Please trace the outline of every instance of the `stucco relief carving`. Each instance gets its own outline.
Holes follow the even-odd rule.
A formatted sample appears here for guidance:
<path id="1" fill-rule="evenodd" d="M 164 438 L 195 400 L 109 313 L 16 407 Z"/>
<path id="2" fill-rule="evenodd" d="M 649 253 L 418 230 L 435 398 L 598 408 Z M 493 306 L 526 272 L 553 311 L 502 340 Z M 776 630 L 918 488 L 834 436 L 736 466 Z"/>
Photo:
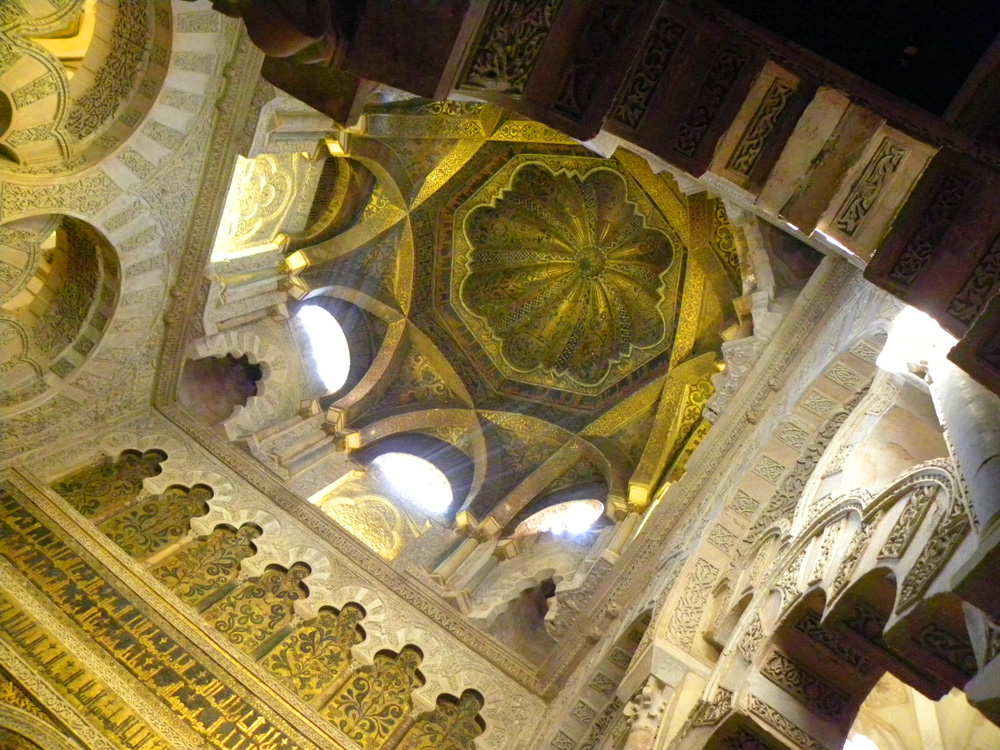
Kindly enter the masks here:
<path id="1" fill-rule="evenodd" d="M 716 567 L 706 560 L 699 557 L 695 563 L 675 611 L 669 622 L 666 635 L 672 641 L 684 647 L 690 647 L 694 640 L 698 626 L 703 616 L 705 604 L 709 597 L 719 571 Z"/>

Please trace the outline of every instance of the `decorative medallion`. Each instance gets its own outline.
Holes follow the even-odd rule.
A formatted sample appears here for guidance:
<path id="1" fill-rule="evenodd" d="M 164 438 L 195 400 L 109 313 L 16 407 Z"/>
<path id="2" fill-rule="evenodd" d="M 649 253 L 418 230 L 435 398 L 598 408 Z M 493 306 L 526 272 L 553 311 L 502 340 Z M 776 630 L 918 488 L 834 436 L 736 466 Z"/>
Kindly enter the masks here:
<path id="1" fill-rule="evenodd" d="M 647 198 L 626 174 L 590 159 L 543 160 L 517 157 L 502 168 L 456 212 L 451 305 L 495 365 L 510 380 L 594 395 L 672 346 L 676 296 L 675 241 Z"/>

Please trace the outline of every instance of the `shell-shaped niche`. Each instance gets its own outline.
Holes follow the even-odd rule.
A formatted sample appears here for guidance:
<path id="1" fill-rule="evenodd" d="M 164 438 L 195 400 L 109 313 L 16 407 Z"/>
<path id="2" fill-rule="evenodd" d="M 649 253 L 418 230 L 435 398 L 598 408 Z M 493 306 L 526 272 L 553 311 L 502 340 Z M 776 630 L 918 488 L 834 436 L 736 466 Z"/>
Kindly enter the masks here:
<path id="1" fill-rule="evenodd" d="M 79 219 L 58 215 L 42 215 L 0 225 L 0 410 L 20 410 L 21 406 L 40 400 L 63 383 L 72 381 L 74 374 L 97 347 L 112 317 L 119 296 L 121 272 L 117 257 L 110 243 L 91 226 Z"/>

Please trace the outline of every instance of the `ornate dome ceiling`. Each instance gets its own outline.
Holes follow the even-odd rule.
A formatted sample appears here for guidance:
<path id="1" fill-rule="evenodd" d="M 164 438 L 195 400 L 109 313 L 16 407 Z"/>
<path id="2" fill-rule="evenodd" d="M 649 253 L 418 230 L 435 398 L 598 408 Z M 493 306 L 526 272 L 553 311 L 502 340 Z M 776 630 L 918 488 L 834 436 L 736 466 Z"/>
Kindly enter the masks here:
<path id="1" fill-rule="evenodd" d="M 450 303 L 496 368 L 513 380 L 587 394 L 597 393 L 615 383 L 645 361 L 669 349 L 672 339 L 678 280 L 670 228 L 629 178 L 613 168 L 596 167 L 591 159 L 551 159 L 544 161 L 520 155 L 496 172 L 456 213 Z"/>
<path id="2" fill-rule="evenodd" d="M 731 301 L 740 294 L 739 270 L 731 228 L 720 206 L 700 205 L 692 218 L 687 199 L 665 177 L 653 175 L 643 160 L 627 153 L 606 160 L 582 148 L 527 142 L 487 142 L 443 185 L 410 214 L 415 228 L 415 292 L 410 317 L 446 354 L 478 404 L 501 409 L 511 399 L 532 402 L 527 410 L 548 412 L 551 408 L 592 415 L 692 357 L 718 348 L 722 330 L 737 320 Z M 567 413 L 564 424 L 586 422 Z"/>
<path id="3" fill-rule="evenodd" d="M 300 153 L 266 153 L 254 159 L 286 165 L 267 174 L 248 167 L 227 203 L 241 216 L 255 212 L 254 197 L 280 190 L 313 200 L 290 200 L 258 229 L 268 242 L 250 249 L 217 245 L 213 263 L 221 294 L 241 300 L 243 286 L 258 288 L 254 275 L 283 250 L 292 314 L 303 304 L 324 306 L 340 321 L 358 370 L 336 394 L 320 387 L 310 370 L 316 366 L 292 324 L 286 331 L 275 317 L 249 325 L 239 337 L 222 328 L 226 306 L 206 307 L 207 339 L 190 347 L 203 355 L 252 350 L 265 367 L 261 393 L 224 428 L 231 439 L 250 439 L 256 455 L 278 473 L 303 477 L 304 498 L 320 491 L 319 449 L 352 455 L 361 466 L 391 440 L 414 435 L 445 444 L 468 464 L 468 476 L 447 516 L 475 519 L 506 535 L 528 516 L 552 503 L 592 496 L 616 512 L 645 506 L 662 476 L 675 477 L 710 426 L 702 417 L 723 338 L 745 334 L 733 303 L 745 290 L 737 234 L 718 199 L 704 192 L 686 196 L 667 174 L 654 174 L 645 159 L 620 149 L 608 159 L 535 122 L 510 116 L 488 104 L 408 100 L 371 103 L 359 128 L 327 141 L 326 153 L 299 170 Z M 247 317 L 243 302 L 230 314 Z"/>

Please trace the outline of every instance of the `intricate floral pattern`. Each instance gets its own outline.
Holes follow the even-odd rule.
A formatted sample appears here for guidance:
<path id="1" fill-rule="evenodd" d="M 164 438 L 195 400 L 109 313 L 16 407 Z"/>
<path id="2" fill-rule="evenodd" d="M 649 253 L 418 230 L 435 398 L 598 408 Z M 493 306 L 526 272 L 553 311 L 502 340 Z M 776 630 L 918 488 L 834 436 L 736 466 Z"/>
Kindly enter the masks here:
<path id="1" fill-rule="evenodd" d="M 315 619 L 306 623 L 285 640 L 266 657 L 264 663 L 268 671 L 284 680 L 303 700 L 310 701 L 321 695 L 325 689 L 333 685 L 350 663 L 350 647 L 363 641 L 364 633 L 360 626 L 365 614 L 359 606 L 348 603 L 339 613 L 331 609 L 323 609 Z"/>
<path id="2" fill-rule="evenodd" d="M 67 500 L 78 512 L 89 518 L 107 517 L 124 509 L 139 497 L 144 479 L 160 473 L 160 465 L 166 455 L 158 451 L 147 451 L 141 454 L 136 451 L 123 451 L 116 462 L 107 457 L 96 465 L 85 468 L 54 484 L 52 489 Z"/>
<path id="3" fill-rule="evenodd" d="M 256 656 L 294 616 L 293 602 L 306 596 L 308 592 L 302 581 L 311 571 L 304 563 L 296 563 L 287 570 L 277 567 L 270 568 L 261 576 L 251 580 L 207 611 L 205 616 L 208 622 L 245 653 Z"/>
<path id="4" fill-rule="evenodd" d="M 435 710 L 420 720 L 406 735 L 399 750 L 467 750 L 473 747 L 473 740 L 485 729 L 477 714 L 482 707 L 482 702 L 474 693 L 467 691 L 457 700 L 447 696 L 439 697 Z"/>
<path id="5" fill-rule="evenodd" d="M 253 555 L 256 551 L 252 541 L 261 535 L 261 530 L 253 524 L 245 524 L 238 530 L 223 526 L 218 527 L 210 535 L 201 538 L 186 546 L 153 569 L 153 574 L 173 590 L 180 599 L 193 606 L 197 606 L 210 595 L 235 579 L 239 572 L 239 565 L 242 560 Z"/>
<path id="6" fill-rule="evenodd" d="M 567 376 L 585 385 L 596 385 L 607 376 L 610 366 L 638 348 L 654 347 L 668 334 L 662 276 L 673 260 L 674 249 L 667 235 L 649 226 L 628 196 L 624 178 L 613 170 L 598 168 L 583 175 L 553 172 L 541 163 L 528 163 L 515 172 L 508 187 L 491 204 L 478 207 L 465 216 L 465 232 L 472 249 L 461 294 L 465 307 L 485 321 L 490 334 L 500 341 L 500 354 L 517 372 L 543 370 Z"/>
<path id="7" fill-rule="evenodd" d="M 99 525 L 103 532 L 129 554 L 138 559 L 145 559 L 179 540 L 188 532 L 190 519 L 208 513 L 207 501 L 212 497 L 212 491 L 203 485 L 190 488 L 175 486 L 149 501 L 115 516 Z"/>
<path id="8" fill-rule="evenodd" d="M 381 747 L 412 708 L 410 694 L 425 682 L 418 668 L 422 658 L 419 651 L 411 647 L 404 647 L 399 653 L 381 652 L 375 655 L 373 664 L 360 670 L 340 689 L 324 712 L 340 730 L 366 750 Z"/>

